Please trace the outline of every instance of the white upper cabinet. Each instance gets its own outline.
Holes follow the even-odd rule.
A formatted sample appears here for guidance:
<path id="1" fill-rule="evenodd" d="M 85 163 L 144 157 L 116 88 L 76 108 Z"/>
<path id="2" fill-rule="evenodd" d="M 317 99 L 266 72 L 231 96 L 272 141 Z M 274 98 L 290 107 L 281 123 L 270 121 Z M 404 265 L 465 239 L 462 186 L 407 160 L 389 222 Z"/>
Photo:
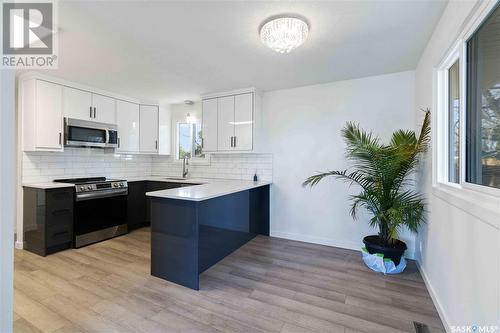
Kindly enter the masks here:
<path id="1" fill-rule="evenodd" d="M 167 106 L 163 106 L 159 108 L 159 122 L 158 145 L 158 155 L 170 155 L 171 153 L 172 139 L 171 132 L 172 116 L 170 108 Z"/>
<path id="2" fill-rule="evenodd" d="M 63 101 L 64 115 L 65 117 L 83 120 L 115 124 L 116 122 L 116 101 L 114 98 L 98 94 L 92 93 L 87 91 L 66 86 L 63 86 Z"/>
<path id="3" fill-rule="evenodd" d="M 226 97 L 218 98 L 218 151 L 226 151 L 233 150 L 234 134 L 234 96 L 228 96 Z"/>
<path id="4" fill-rule="evenodd" d="M 253 93 L 249 93 L 245 94 L 237 95 L 235 97 L 234 124 L 234 135 L 235 137 L 233 147 L 236 150 L 252 150 L 253 144 L 253 125 L 254 121 L 253 112 Z"/>
<path id="5" fill-rule="evenodd" d="M 140 105 L 140 152 L 147 153 L 158 153 L 158 139 L 159 119 L 158 106 L 144 105 Z"/>
<path id="6" fill-rule="evenodd" d="M 139 101 L 108 93 L 34 72 L 20 74 L 18 81 L 18 111 L 22 138 L 21 143 L 23 151 L 64 151 L 64 117 L 99 123 L 116 124 L 118 128 L 119 152 L 156 154 L 169 155 L 171 151 L 171 111 L 164 108 L 161 114 L 158 105 L 140 105 Z"/>
<path id="7" fill-rule="evenodd" d="M 47 81 L 35 79 L 30 79 L 26 80 L 20 80 L 18 104 L 20 119 L 22 122 L 22 146 L 24 151 L 63 151 L 63 117 L 62 102 L 63 94 L 61 86 Z"/>
<path id="8" fill-rule="evenodd" d="M 255 150 L 254 143 L 255 136 L 256 112 L 257 107 L 255 102 L 256 96 L 255 89 L 246 89 L 227 93 L 220 94 L 220 97 L 215 94 L 204 96 L 202 105 L 203 111 L 203 117 L 202 121 L 203 131 L 203 150 L 207 152 L 242 152 Z"/>
<path id="9" fill-rule="evenodd" d="M 62 87 L 63 91 L 63 99 L 64 117 L 85 120 L 93 120 L 92 93 L 82 90 L 65 86 Z"/>
<path id="10" fill-rule="evenodd" d="M 116 100 L 110 97 L 98 94 L 92 94 L 92 100 L 94 116 L 95 121 L 103 123 L 116 124 Z"/>
<path id="11" fill-rule="evenodd" d="M 40 80 L 36 80 L 36 85 L 36 136 L 36 140 L 34 146 L 37 150 L 63 150 L 63 128 L 62 105 L 62 87 L 56 84 Z"/>
<path id="12" fill-rule="evenodd" d="M 123 152 L 140 152 L 140 114 L 139 105 L 134 103 L 118 100 L 117 103 L 117 121 L 118 131 L 119 145 L 117 150 Z"/>
<path id="13" fill-rule="evenodd" d="M 203 139 L 202 144 L 202 148 L 204 152 L 212 152 L 217 151 L 217 147 L 218 139 L 217 135 L 218 119 L 218 98 L 213 98 L 202 101 L 202 133 Z"/>

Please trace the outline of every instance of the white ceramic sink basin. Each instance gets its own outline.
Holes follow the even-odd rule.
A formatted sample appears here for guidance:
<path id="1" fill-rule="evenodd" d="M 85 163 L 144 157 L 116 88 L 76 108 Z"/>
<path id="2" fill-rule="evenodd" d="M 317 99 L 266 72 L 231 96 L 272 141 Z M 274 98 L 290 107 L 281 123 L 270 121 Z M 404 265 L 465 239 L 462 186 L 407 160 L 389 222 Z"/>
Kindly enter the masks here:
<path id="1" fill-rule="evenodd" d="M 163 179 L 170 180 L 184 181 L 188 181 L 188 179 L 187 178 L 175 177 L 167 177 Z"/>

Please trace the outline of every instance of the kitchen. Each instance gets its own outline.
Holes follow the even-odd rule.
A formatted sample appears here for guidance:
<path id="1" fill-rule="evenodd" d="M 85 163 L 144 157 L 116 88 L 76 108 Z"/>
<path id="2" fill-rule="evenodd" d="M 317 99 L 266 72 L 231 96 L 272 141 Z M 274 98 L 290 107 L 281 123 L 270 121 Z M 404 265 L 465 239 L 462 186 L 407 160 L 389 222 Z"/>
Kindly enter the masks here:
<path id="1" fill-rule="evenodd" d="M 126 174 L 127 179 L 110 179 L 103 176 L 92 177 L 58 178 L 54 172 L 64 166 L 64 176 L 75 173 L 74 157 L 82 148 L 88 155 L 76 172 L 82 173 L 82 167 L 98 148 L 105 154 L 119 159 L 123 153 L 126 161 L 132 159 L 134 154 L 170 155 L 170 129 L 166 127 L 172 122 L 168 116 L 161 117 L 158 105 L 139 104 L 72 83 L 33 73 L 27 73 L 19 77 L 19 116 L 23 153 L 28 162 L 38 152 L 62 152 L 73 148 L 71 161 L 59 164 L 50 158 L 53 169 L 41 166 L 40 177 L 49 169 L 49 182 L 23 183 L 20 203 L 23 207 L 22 224 L 16 241 L 23 249 L 44 256 L 71 248 L 78 248 L 126 234 L 135 229 L 149 226 L 153 220 L 160 219 L 152 224 L 152 275 L 158 276 L 157 271 L 173 271 L 168 267 L 158 267 L 158 257 L 165 259 L 165 255 L 154 252 L 163 242 L 155 246 L 156 232 L 169 216 L 177 216 L 172 209 L 154 215 L 155 210 L 151 203 L 164 199 L 204 201 L 210 206 L 215 205 L 224 215 L 208 217 L 211 227 L 243 232 L 254 235 L 237 244 L 241 246 L 259 233 L 269 235 L 269 182 L 259 181 L 257 167 L 252 179 L 243 180 L 244 176 L 236 173 L 236 180 L 204 179 L 189 178 L 188 159 L 196 151 L 195 146 L 181 158 L 181 136 L 179 123 L 174 124 L 178 137 L 177 155 L 182 162 L 182 173 L 177 177 L 154 177 L 145 173 L 142 162 L 134 175 Z M 202 122 L 203 134 L 200 155 L 221 151 L 241 152 L 254 150 L 254 127 L 259 97 L 254 89 L 203 96 Z M 197 281 L 200 273 L 238 248 L 220 254 L 218 260 L 211 259 L 211 265 L 200 261 L 199 272 L 189 279 Z M 202 249 L 209 252 L 240 236 L 221 236 L 220 230 L 217 237 L 211 232 L 209 238 L 222 237 L 214 248 Z M 249 192 L 243 201 L 223 203 L 217 197 L 231 197 Z M 247 209 L 247 216 L 227 216 L 232 209 Z M 198 267 L 198 249 L 196 255 L 190 253 L 186 256 Z M 102 171 L 90 162 L 90 176 Z M 188 252 L 179 248 L 169 248 L 168 253 Z M 196 130 L 196 123 L 190 118 L 186 124 Z M 183 223 L 173 228 L 175 234 L 183 229 Z M 261 209 L 252 202 L 266 200 Z M 262 221 L 249 221 L 255 215 L 263 217 Z M 187 186 L 192 191 L 173 191 Z M 37 174 L 37 169 L 27 169 L 28 173 Z M 188 284 L 195 289 L 199 288 L 197 282 Z M 193 163 L 203 158 L 193 155 Z M 170 281 L 182 282 L 177 278 L 170 277 Z M 265 187 L 267 191 L 258 191 L 258 187 Z M 185 121 L 194 114 L 187 113 Z M 194 103 L 189 101 L 185 104 L 191 107 Z M 224 121 L 224 116 L 233 121 Z"/>
<path id="2" fill-rule="evenodd" d="M 50 36 L 54 67 L 16 68 L 7 91 L 2 70 L 2 96 L 10 91 L 14 150 L 4 161 L 4 140 L 0 142 L 2 183 L 5 189 L 0 212 L 12 214 L 0 223 L 2 241 L 8 226 L 13 246 L 0 257 L 0 289 L 7 305 L 0 304 L 0 332 L 332 332 L 449 332 L 473 318 L 482 326 L 495 323 L 497 301 L 488 299 L 496 278 L 481 273 L 484 281 L 475 285 L 477 306 L 485 311 L 457 309 L 455 305 L 470 297 L 468 283 L 450 278 L 457 275 L 456 257 L 477 258 L 476 246 L 467 253 L 450 245 L 460 238 L 457 220 L 478 228 L 497 228 L 497 180 L 494 136 L 488 140 L 488 157 L 479 161 L 474 184 L 448 184 L 453 170 L 462 177 L 460 167 L 446 165 L 472 156 L 450 146 L 468 147 L 471 141 L 451 136 L 453 117 L 464 117 L 462 77 L 471 64 L 460 60 L 469 38 L 448 35 L 446 22 L 462 29 L 472 13 L 478 13 L 465 36 L 482 33 L 477 22 L 495 20 L 500 10 L 492 1 L 474 5 L 442 1 L 374 2 L 333 2 L 59 1 L 43 0 L 44 5 L 7 3 L 1 10 L 13 10 L 11 29 L 24 24 L 30 29 L 29 48 L 35 35 L 45 44 Z M 401 178 L 405 185 L 390 191 L 369 192 L 392 181 L 375 181 L 371 172 L 388 178 L 402 156 L 414 158 Z M 473 230 L 470 235 L 481 234 L 480 246 L 493 246 L 496 233 Z M 54 27 L 49 35 L 38 35 L 37 22 L 48 17 Z M 460 202 L 446 195 L 477 186 L 484 197 L 465 191 Z M 470 261 L 478 272 L 485 268 L 479 260 Z M 488 163 L 488 177 L 481 177 L 482 163 Z M 12 32 L 10 47 L 21 42 Z M 495 262 L 495 251 L 488 251 L 489 262 Z M 461 293 L 449 295 L 447 285 Z M 380 239 L 380 243 L 367 243 L 369 237 Z M 347 179 L 347 187 L 332 179 Z M 398 199 L 386 205 L 390 193 Z M 486 31 L 494 36 L 498 25 Z M 11 132 L 2 129 L 2 140 Z M 389 252 L 402 250 L 396 258 Z"/>

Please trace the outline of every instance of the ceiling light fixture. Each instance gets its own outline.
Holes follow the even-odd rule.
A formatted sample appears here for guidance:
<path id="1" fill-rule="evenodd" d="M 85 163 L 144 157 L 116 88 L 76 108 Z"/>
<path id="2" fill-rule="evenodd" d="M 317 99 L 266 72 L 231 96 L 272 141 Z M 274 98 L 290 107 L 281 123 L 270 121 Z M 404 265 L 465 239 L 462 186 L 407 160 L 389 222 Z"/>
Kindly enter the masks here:
<path id="1" fill-rule="evenodd" d="M 267 46 L 279 53 L 287 53 L 301 45 L 306 40 L 309 31 L 309 27 L 305 20 L 295 17 L 279 17 L 277 18 L 273 18 L 265 22 L 260 29 L 260 33 L 261 41 Z"/>

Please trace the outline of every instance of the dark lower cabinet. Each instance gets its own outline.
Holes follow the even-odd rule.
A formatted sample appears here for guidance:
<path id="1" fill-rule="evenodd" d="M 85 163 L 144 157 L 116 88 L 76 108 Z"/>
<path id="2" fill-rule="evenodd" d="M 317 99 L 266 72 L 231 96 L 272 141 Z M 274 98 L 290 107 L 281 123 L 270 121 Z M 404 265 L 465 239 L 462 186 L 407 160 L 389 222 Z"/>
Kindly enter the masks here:
<path id="1" fill-rule="evenodd" d="M 42 256 L 57 252 L 65 249 L 72 248 L 73 244 L 73 216 L 74 188 L 41 189 L 28 187 L 24 187 L 23 195 L 24 197 L 23 218 L 24 234 L 24 249 Z"/>
<path id="2" fill-rule="evenodd" d="M 24 187 L 23 221 L 24 227 L 24 249 L 37 254 L 43 256 L 73 247 L 74 229 L 73 223 L 74 217 L 74 188 L 43 189 L 28 187 Z M 155 181 L 128 182 L 127 222 L 129 231 L 150 225 L 150 200 L 144 193 L 193 185 L 197 184 L 178 183 Z"/>
<path id="3" fill-rule="evenodd" d="M 136 182 L 129 182 L 128 185 L 128 215 L 127 213 L 128 229 L 129 231 L 149 225 L 149 223 L 146 218 L 146 182 L 142 181 Z"/>
<path id="4" fill-rule="evenodd" d="M 151 217 L 151 202 L 150 198 L 146 197 L 145 193 L 155 191 L 170 189 L 181 187 L 196 185 L 197 184 L 153 181 L 137 181 L 128 183 L 128 231 L 150 225 Z"/>

